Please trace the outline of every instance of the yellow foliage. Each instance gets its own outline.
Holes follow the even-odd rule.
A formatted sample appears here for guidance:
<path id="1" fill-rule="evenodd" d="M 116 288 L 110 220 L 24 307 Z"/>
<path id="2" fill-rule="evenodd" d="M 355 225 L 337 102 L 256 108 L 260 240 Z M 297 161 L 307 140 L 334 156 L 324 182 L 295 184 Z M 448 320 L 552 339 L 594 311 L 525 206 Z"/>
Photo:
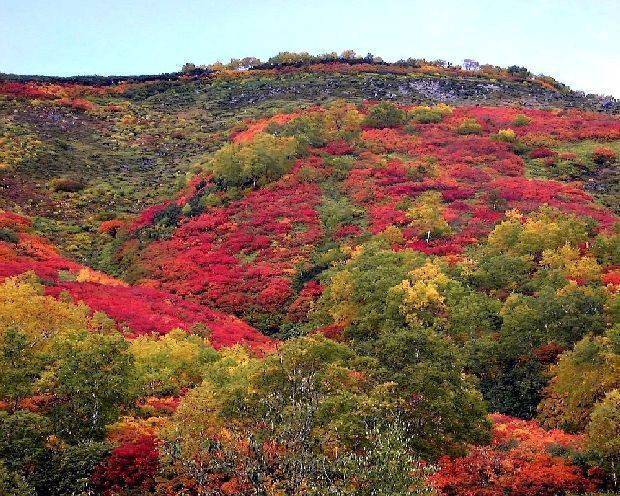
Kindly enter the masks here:
<path id="1" fill-rule="evenodd" d="M 541 253 L 545 250 L 557 249 L 566 244 L 575 246 L 587 240 L 587 229 L 584 222 L 572 215 L 564 214 L 552 208 L 544 207 L 532 214 L 524 222 L 522 214 L 517 211 L 511 211 L 506 214 L 506 219 L 496 226 L 489 235 L 488 242 L 490 246 L 500 250 L 514 253 L 519 255 Z"/>
<path id="2" fill-rule="evenodd" d="M 413 270 L 409 274 L 410 278 L 403 281 L 391 290 L 402 295 L 402 302 L 400 310 L 409 324 L 415 325 L 421 324 L 445 310 L 444 299 L 441 293 L 442 288 L 451 281 L 449 277 L 445 275 L 437 263 L 429 260 L 422 266 Z"/>
<path id="3" fill-rule="evenodd" d="M 43 147 L 43 142 L 37 138 L 37 136 L 27 131 L 27 129 L 8 123 L 4 129 L 0 131 L 0 169 L 5 169 L 13 166 L 17 166 L 26 161 L 33 160 Z"/>
<path id="4" fill-rule="evenodd" d="M 578 248 L 565 244 L 560 248 L 553 250 L 544 250 L 541 259 L 540 264 L 554 270 L 558 270 L 563 275 L 568 278 L 587 281 L 591 281 L 600 278 L 602 269 L 594 257 L 585 256 L 581 256 Z"/>
<path id="5" fill-rule="evenodd" d="M 89 308 L 83 304 L 76 304 L 58 300 L 50 296 L 44 296 L 43 287 L 36 281 L 36 277 L 32 273 L 6 279 L 0 286 L 0 335 L 10 328 L 16 328 L 27 335 L 32 347 L 43 351 L 54 337 L 61 335 L 80 331 L 90 327 Z"/>
<path id="6" fill-rule="evenodd" d="M 499 141 L 510 142 L 508 143 L 513 143 L 517 140 L 517 136 L 514 130 L 510 129 L 502 129 L 500 130 L 499 130 L 496 136 Z"/>
<path id="7" fill-rule="evenodd" d="M 328 107 L 324 114 L 324 118 L 325 128 L 329 136 L 329 140 L 344 139 L 348 139 L 357 134 L 360 130 L 364 115 L 359 112 L 354 105 L 343 100 L 338 100 Z"/>
<path id="8" fill-rule="evenodd" d="M 337 273 L 333 277 L 330 286 L 330 298 L 333 303 L 330 309 L 330 314 L 335 322 L 342 323 L 347 325 L 354 320 L 357 315 L 357 306 L 352 302 L 354 289 L 351 273 L 345 270 Z"/>
<path id="9" fill-rule="evenodd" d="M 401 229 L 393 225 L 389 225 L 380 235 L 387 240 L 390 244 L 395 245 L 402 245 L 405 243 L 405 239 L 401 230 Z"/>
<path id="10" fill-rule="evenodd" d="M 85 268 L 80 269 L 76 277 L 76 282 L 89 282 L 101 284 L 109 286 L 127 286 L 127 283 L 103 273 L 85 267 Z"/>
<path id="11" fill-rule="evenodd" d="M 441 192 L 433 191 L 427 191 L 418 196 L 411 207 L 406 214 L 410 220 L 410 226 L 414 228 L 420 236 L 426 236 L 428 240 L 432 236 L 440 236 L 449 232 L 450 228 L 443 215 L 443 205 Z"/>
<path id="12" fill-rule="evenodd" d="M 233 398 L 249 394 L 249 378 L 255 375 L 262 361 L 251 356 L 245 348 L 238 346 L 222 350 L 220 359 L 210 369 L 215 379 L 207 377 L 200 386 L 190 391 L 184 399 L 175 413 L 173 427 L 164 433 L 164 437 L 183 440 L 183 448 L 188 456 L 209 444 L 210 439 L 216 438 L 222 441 L 231 441 L 233 437 L 230 429 L 234 427 L 234 422 L 222 415 L 223 410 L 227 407 Z M 224 381 L 225 387 L 219 382 Z"/>

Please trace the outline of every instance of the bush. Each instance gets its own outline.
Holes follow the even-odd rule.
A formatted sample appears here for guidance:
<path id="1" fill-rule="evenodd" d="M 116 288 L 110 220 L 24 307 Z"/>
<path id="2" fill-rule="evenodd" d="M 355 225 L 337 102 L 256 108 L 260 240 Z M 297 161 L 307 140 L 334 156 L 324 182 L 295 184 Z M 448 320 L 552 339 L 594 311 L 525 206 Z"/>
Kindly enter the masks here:
<path id="1" fill-rule="evenodd" d="M 452 113 L 452 108 L 444 104 L 439 104 L 432 107 L 427 106 L 417 107 L 410 112 L 411 119 L 414 121 L 422 124 L 437 123 L 442 121 L 444 117 Z"/>
<path id="2" fill-rule="evenodd" d="M 19 242 L 19 238 L 17 234 L 13 230 L 5 228 L 0 228 L 0 241 L 2 241 L 16 244 Z"/>
<path id="3" fill-rule="evenodd" d="M 530 124 L 531 120 L 530 118 L 523 114 L 518 114 L 513 121 L 513 125 L 518 126 L 524 126 Z"/>
<path id="4" fill-rule="evenodd" d="M 617 160 L 617 155 L 615 151 L 608 147 L 599 147 L 594 150 L 592 157 L 594 162 L 600 165 L 608 165 L 613 163 Z"/>
<path id="5" fill-rule="evenodd" d="M 82 190 L 85 188 L 85 184 L 80 180 L 72 178 L 56 178 L 51 181 L 51 187 L 53 191 L 60 192 L 77 192 Z"/>
<path id="6" fill-rule="evenodd" d="M 530 158 L 535 159 L 552 157 L 556 155 L 556 152 L 545 147 L 541 147 L 533 150 L 529 153 Z"/>
<path id="7" fill-rule="evenodd" d="M 498 132 L 494 137 L 496 140 L 509 143 L 513 143 L 517 141 L 517 136 L 514 130 L 510 129 L 502 129 L 498 131 Z"/>
<path id="8" fill-rule="evenodd" d="M 375 128 L 389 128 L 396 127 L 404 123 L 407 115 L 405 111 L 388 102 L 382 102 L 371 109 L 364 122 L 365 125 Z"/>
<path id="9" fill-rule="evenodd" d="M 457 132 L 462 135 L 481 134 L 482 130 L 482 126 L 476 119 L 472 118 L 465 118 L 459 125 L 457 128 Z"/>
<path id="10" fill-rule="evenodd" d="M 218 183 L 223 187 L 235 186 L 248 187 L 262 186 L 278 179 L 291 170 L 298 148 L 298 143 L 296 139 L 291 137 L 277 137 L 267 134 L 259 134 L 251 141 L 243 144 L 233 143 L 227 144 L 216 153 L 211 164 L 211 168 Z"/>

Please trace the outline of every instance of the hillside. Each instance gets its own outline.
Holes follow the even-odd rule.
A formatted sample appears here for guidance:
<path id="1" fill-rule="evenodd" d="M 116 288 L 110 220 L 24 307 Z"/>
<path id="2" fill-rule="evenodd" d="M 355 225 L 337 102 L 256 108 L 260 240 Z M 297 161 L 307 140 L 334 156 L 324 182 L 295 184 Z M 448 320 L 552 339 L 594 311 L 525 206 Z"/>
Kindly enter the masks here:
<path id="1" fill-rule="evenodd" d="M 531 75 L 525 68 L 478 67 L 473 71 L 425 60 L 387 64 L 375 58 L 309 60 L 285 53 L 265 64 L 202 67 L 159 76 L 50 78 L 7 75 L 0 79 L 0 480 L 0 487 L 24 487 L 22 494 L 190 495 L 215 494 L 330 494 L 555 495 L 617 490 L 620 394 L 618 166 L 620 153 L 620 104 L 616 100 L 577 93 L 549 77 Z"/>

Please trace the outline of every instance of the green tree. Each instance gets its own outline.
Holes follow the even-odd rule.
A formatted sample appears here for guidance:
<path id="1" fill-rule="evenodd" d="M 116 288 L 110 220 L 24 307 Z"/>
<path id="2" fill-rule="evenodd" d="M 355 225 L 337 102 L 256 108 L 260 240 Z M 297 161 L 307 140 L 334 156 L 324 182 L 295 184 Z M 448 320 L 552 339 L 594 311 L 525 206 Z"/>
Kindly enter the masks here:
<path id="1" fill-rule="evenodd" d="M 141 395 L 150 396 L 157 396 L 178 395 L 183 388 L 191 388 L 201 383 L 207 367 L 219 358 L 218 354 L 204 338 L 179 330 L 174 330 L 163 336 L 142 336 L 131 341 L 129 349 L 134 360 L 135 383 Z"/>
<path id="2" fill-rule="evenodd" d="M 360 344 L 359 349 L 378 359 L 382 380 L 395 382 L 397 397 L 405 399 L 402 405 L 403 419 L 407 422 L 414 450 L 428 459 L 447 453 L 460 453 L 467 443 L 481 443 L 489 440 L 489 426 L 486 416 L 486 406 L 473 379 L 465 374 L 462 356 L 454 346 L 431 329 L 414 328 L 385 331 L 376 341 Z"/>
<path id="3" fill-rule="evenodd" d="M 408 426 L 400 420 L 385 425 L 370 427 L 365 435 L 368 441 L 367 447 L 361 452 L 348 454 L 336 462 L 343 467 L 343 486 L 339 494 L 361 496 L 379 496 L 430 495 L 435 494 L 434 490 L 428 485 L 427 476 L 431 473 L 432 469 L 423 467 L 408 445 Z"/>
<path id="4" fill-rule="evenodd" d="M 26 411 L 19 411 L 12 413 L 0 411 L 0 459 L 3 459 L 7 469 L 11 471 L 20 471 L 25 475 L 37 469 L 49 454 L 46 444 L 48 437 L 53 434 L 52 426 L 48 419 L 38 414 Z"/>
<path id="5" fill-rule="evenodd" d="M 33 483 L 37 490 L 37 496 L 68 496 L 93 494 L 94 489 L 91 480 L 93 472 L 105 459 L 110 452 L 111 447 L 108 443 L 88 441 L 74 445 L 59 447 L 50 451 L 49 455 L 42 464 L 40 469 L 33 478 Z"/>
<path id="6" fill-rule="evenodd" d="M 586 336 L 571 349 L 562 354 L 557 364 L 551 368 L 552 378 L 545 392 L 545 398 L 539 407 L 541 418 L 548 426 L 576 431 L 581 431 L 586 428 L 593 410 L 598 403 L 603 400 L 606 394 L 620 387 L 620 330 L 609 330 L 605 336 Z"/>
<path id="7" fill-rule="evenodd" d="M 34 385 L 43 370 L 43 357 L 33 350 L 26 334 L 15 327 L 10 327 L 0 334 L 0 397 L 9 402 L 12 409 L 16 409 L 19 400 L 26 397 L 34 392 Z"/>
<path id="8" fill-rule="evenodd" d="M 129 345 L 120 333 L 104 334 L 90 332 L 85 330 L 67 335 L 55 341 L 52 351 L 53 363 L 43 379 L 42 387 L 56 395 L 59 400 L 52 409 L 51 416 L 57 433 L 70 440 L 79 440 L 100 439 L 105 432 L 105 426 L 118 418 L 120 407 L 130 401 L 132 358 L 128 351 Z"/>
<path id="9" fill-rule="evenodd" d="M 601 457 L 611 474 L 614 487 L 614 489 L 618 489 L 620 473 L 620 390 L 613 390 L 607 394 L 603 400 L 596 405 L 591 415 L 591 420 L 588 426 L 587 430 L 589 446 Z"/>
<path id="10" fill-rule="evenodd" d="M 384 465 L 375 469 L 375 474 L 387 473 L 394 464 L 405 459 L 402 445 L 391 444 L 380 446 L 385 450 L 393 446 L 393 453 L 371 454 L 376 445 L 383 421 L 394 417 L 396 413 L 388 384 L 375 380 L 372 373 L 374 360 L 360 356 L 347 346 L 316 335 L 287 341 L 275 353 L 260 360 L 251 358 L 239 350 L 226 351 L 210 370 L 201 386 L 190 392 L 177 411 L 173 428 L 168 435 L 168 450 L 176 444 L 185 458 L 204 460 L 201 466 L 191 464 L 192 479 L 206 480 L 208 473 L 211 477 L 240 478 L 241 486 L 248 485 L 252 488 L 247 494 L 267 494 L 267 489 L 293 495 L 322 494 L 335 488 L 366 486 L 371 480 L 363 482 L 351 476 L 352 464 L 345 467 L 339 463 L 346 455 L 353 464 L 360 449 Z M 391 482 L 385 481 L 386 488 L 398 478 L 413 486 L 420 481 L 416 478 L 416 466 L 412 464 L 411 470 L 406 466 L 399 467 Z M 364 461 L 363 457 L 356 460 L 359 472 Z M 403 441 L 409 450 L 412 442 L 408 437 Z"/>
<path id="11" fill-rule="evenodd" d="M 2 460 L 0 460 L 0 493 L 4 496 L 38 496 L 35 491 L 35 490 L 26 480 L 22 474 L 8 470 Z"/>

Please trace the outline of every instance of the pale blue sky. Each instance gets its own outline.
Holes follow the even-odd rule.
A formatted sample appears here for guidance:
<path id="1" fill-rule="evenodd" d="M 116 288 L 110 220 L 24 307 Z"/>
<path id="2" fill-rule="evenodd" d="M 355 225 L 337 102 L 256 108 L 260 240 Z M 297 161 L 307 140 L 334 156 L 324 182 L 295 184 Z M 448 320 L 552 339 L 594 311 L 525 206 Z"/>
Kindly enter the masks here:
<path id="1" fill-rule="evenodd" d="M 406 0 L 253 0 L 221 1 L 211 0 L 112 0 L 100 1 L 78 0 L 0 0 L 0 72 L 55 75 L 96 74 L 141 74 L 175 71 L 187 60 L 199 64 L 251 55 L 264 59 L 282 50 L 318 53 L 352 48 L 364 55 L 369 51 L 388 60 L 410 57 L 441 58 L 457 63 L 467 58 L 504 66 L 514 64 L 526 66 L 536 73 L 545 72 L 577 89 L 620 96 L 620 0 L 444 0 L 428 1 Z"/>

